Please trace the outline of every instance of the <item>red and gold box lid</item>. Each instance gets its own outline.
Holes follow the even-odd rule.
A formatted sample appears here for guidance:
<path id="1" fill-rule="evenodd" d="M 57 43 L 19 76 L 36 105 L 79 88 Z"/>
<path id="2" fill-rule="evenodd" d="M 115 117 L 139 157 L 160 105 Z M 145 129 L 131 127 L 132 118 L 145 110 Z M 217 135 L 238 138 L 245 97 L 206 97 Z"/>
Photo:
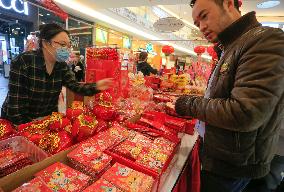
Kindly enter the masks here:
<path id="1" fill-rule="evenodd" d="M 59 192 L 70 192 L 70 191 L 74 192 L 81 191 L 87 186 L 90 179 L 90 177 L 65 165 L 61 163 L 58 162 L 37 173 L 36 176 L 41 178 L 47 185 L 51 190 Z"/>
<path id="2" fill-rule="evenodd" d="M 122 165 L 118 163 L 116 163 L 101 177 L 103 178 L 119 188 L 123 191 L 132 192 L 146 192 L 151 191 L 154 181 L 153 177 L 147 175 L 140 172 L 134 170 L 126 166 Z"/>

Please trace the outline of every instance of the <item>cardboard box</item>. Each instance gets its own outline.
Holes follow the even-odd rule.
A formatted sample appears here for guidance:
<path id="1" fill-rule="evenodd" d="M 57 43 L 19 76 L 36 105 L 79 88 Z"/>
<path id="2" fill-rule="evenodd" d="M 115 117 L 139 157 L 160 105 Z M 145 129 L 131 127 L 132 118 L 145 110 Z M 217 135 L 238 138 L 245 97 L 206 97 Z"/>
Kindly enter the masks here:
<path id="1" fill-rule="evenodd" d="M 66 150 L 61 152 L 38 163 L 26 167 L 20 170 L 0 179 L 0 188 L 5 192 L 9 192 L 13 190 L 27 182 L 33 179 L 35 174 L 44 169 L 48 167 L 56 162 L 61 162 L 65 164 L 69 165 L 68 163 L 67 154 L 76 147 L 78 146 L 76 145 Z"/>

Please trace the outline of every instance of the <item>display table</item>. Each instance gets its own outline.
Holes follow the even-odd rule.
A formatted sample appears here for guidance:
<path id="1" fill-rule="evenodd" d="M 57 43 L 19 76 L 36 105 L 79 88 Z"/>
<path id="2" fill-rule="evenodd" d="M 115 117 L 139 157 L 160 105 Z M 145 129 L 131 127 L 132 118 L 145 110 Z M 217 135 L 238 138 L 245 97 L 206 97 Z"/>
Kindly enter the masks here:
<path id="1" fill-rule="evenodd" d="M 185 175 L 184 170 L 187 166 L 191 167 L 190 157 L 192 156 L 191 152 L 193 149 L 198 139 L 198 133 L 195 131 L 194 135 L 190 135 L 184 134 L 182 137 L 181 144 L 180 148 L 175 156 L 174 155 L 173 161 L 170 167 L 166 173 L 162 176 L 160 186 L 158 192 L 170 192 L 175 189 L 175 184 L 180 183 L 180 179 L 185 178 L 184 175 L 188 178 L 187 172 Z M 76 145 L 69 149 L 61 152 L 40 162 L 30 166 L 28 166 L 20 170 L 5 177 L 0 179 L 0 192 L 1 188 L 5 191 L 10 191 L 21 185 L 26 182 L 32 179 L 35 174 L 51 165 L 56 162 L 61 162 L 68 165 L 67 154 L 74 149 Z M 178 192 L 184 192 L 179 190 L 178 190 Z M 193 169 L 194 172 L 197 169 Z"/>
<path id="2" fill-rule="evenodd" d="M 162 187 L 160 192 L 169 192 L 173 190 L 182 172 L 182 171 L 186 164 L 189 156 L 198 138 L 198 133 L 195 131 L 194 135 L 190 135 L 186 134 L 182 137 L 181 144 L 180 148 L 178 152 L 173 159 L 175 159 L 177 158 L 176 162 L 174 163 L 171 169 L 168 174 L 163 175 L 161 179 Z"/>

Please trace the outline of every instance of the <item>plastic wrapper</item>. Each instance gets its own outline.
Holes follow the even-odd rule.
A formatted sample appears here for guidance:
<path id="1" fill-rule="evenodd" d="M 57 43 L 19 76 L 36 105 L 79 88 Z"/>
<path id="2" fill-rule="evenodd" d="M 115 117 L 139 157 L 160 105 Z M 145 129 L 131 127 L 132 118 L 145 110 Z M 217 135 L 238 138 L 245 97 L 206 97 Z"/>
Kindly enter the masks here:
<path id="1" fill-rule="evenodd" d="M 14 137 L 4 140 L 0 141 L 0 164 L 1 170 L 0 172 L 1 176 L 4 176 L 20 169 L 26 166 L 27 165 L 41 161 L 48 157 L 48 154 L 43 151 L 32 143 L 28 141 L 23 137 L 19 136 Z"/>
<path id="2" fill-rule="evenodd" d="M 72 134 L 73 138 L 77 140 L 79 142 L 84 140 L 92 136 L 96 133 L 97 129 L 98 122 L 95 117 L 90 116 L 82 114 L 77 117 L 77 118 L 74 122 L 72 128 Z"/>
<path id="3" fill-rule="evenodd" d="M 62 131 L 58 133 L 55 132 L 51 133 L 47 133 L 40 141 L 38 146 L 45 151 L 51 154 L 55 154 L 68 148 L 72 146 L 73 144 L 72 140 L 68 133 L 66 131 Z"/>
<path id="4" fill-rule="evenodd" d="M 54 191 L 49 188 L 48 187 L 45 182 L 44 182 L 39 178 L 34 178 L 34 179 L 26 183 L 14 190 L 11 192 L 52 192 Z"/>

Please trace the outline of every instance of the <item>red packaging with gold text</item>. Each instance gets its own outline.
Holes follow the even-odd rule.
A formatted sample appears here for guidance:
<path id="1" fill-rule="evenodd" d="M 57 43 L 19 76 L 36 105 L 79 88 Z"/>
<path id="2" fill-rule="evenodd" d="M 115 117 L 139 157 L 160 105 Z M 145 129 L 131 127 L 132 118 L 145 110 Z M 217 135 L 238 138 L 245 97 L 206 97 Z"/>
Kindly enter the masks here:
<path id="1" fill-rule="evenodd" d="M 114 185 L 118 187 L 123 191 L 130 192 L 147 192 L 151 191 L 154 181 L 153 177 L 147 175 L 140 172 L 134 170 L 126 166 L 122 165 L 118 163 L 115 163 L 107 172 L 106 171 L 102 177 L 102 178 L 108 181 Z"/>
<path id="2" fill-rule="evenodd" d="M 90 177 L 65 165 L 61 163 L 55 163 L 49 167 L 37 173 L 36 176 L 42 179 L 47 185 L 51 190 L 58 192 L 77 192 L 81 191 L 87 186 L 90 179 Z"/>

